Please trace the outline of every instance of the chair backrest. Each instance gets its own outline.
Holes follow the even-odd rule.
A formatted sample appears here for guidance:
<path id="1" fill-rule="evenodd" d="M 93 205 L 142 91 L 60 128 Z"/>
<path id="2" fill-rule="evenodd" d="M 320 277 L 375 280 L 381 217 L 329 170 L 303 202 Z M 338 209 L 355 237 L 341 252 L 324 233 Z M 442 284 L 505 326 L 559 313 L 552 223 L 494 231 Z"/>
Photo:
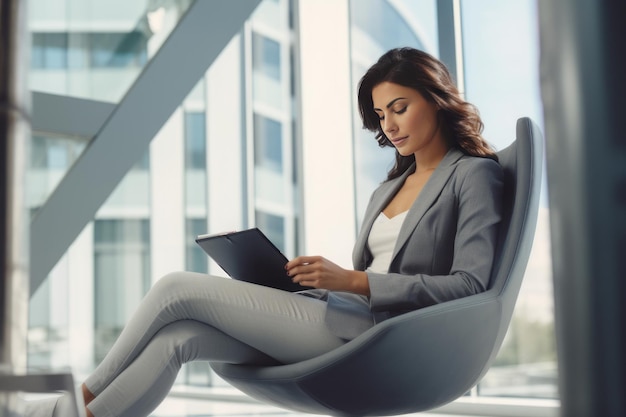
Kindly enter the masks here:
<path id="1" fill-rule="evenodd" d="M 524 274 L 533 242 L 540 198 L 543 154 L 543 141 L 541 132 L 535 123 L 529 118 L 519 118 L 516 127 L 516 140 L 508 147 L 498 152 L 499 160 L 504 172 L 504 195 L 503 216 L 499 236 L 499 242 L 489 288 L 502 298 L 503 316 L 500 332 L 502 339 L 506 332 Z"/>

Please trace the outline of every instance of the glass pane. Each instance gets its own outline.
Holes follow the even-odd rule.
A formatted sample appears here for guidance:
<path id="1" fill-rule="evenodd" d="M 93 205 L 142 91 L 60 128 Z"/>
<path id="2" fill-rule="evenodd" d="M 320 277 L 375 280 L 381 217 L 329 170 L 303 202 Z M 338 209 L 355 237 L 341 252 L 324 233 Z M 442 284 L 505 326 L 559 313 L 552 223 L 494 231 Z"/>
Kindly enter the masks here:
<path id="1" fill-rule="evenodd" d="M 256 226 L 261 229 L 265 233 L 269 240 L 273 242 L 276 247 L 284 253 L 286 252 L 285 239 L 285 219 L 280 216 L 260 211 L 256 211 Z"/>
<path id="2" fill-rule="evenodd" d="M 61 69 L 68 67 L 68 37 L 67 33 L 34 33 L 32 47 L 32 67 L 39 69 Z"/>
<path id="3" fill-rule="evenodd" d="M 255 141 L 255 165 L 279 173 L 283 172 L 282 139 L 282 126 L 280 122 L 256 114 L 254 117 Z"/>
<path id="4" fill-rule="evenodd" d="M 185 167 L 186 207 L 188 212 L 191 210 L 197 213 L 205 213 L 207 200 L 207 180 L 206 176 L 207 172 L 206 137 L 206 118 L 204 112 L 185 112 Z M 202 232 L 206 234 L 206 230 Z"/>
<path id="5" fill-rule="evenodd" d="M 263 0 L 252 15 L 245 38 L 250 55 L 252 100 L 247 107 L 247 116 L 252 122 L 247 131 L 251 132 L 253 148 L 246 151 L 254 165 L 247 167 L 247 177 L 254 188 L 250 193 L 251 212 L 255 214 L 255 218 L 246 218 L 246 223 L 281 231 L 276 237 L 285 253 L 292 254 L 296 246 L 297 232 L 293 225 L 299 215 L 299 202 L 298 198 L 300 185 L 296 182 L 299 162 L 301 157 L 298 153 L 296 124 L 295 120 L 298 109 L 295 78 L 293 73 L 297 35 L 292 25 L 294 2 L 289 0 Z"/>
<path id="6" fill-rule="evenodd" d="M 126 321 L 150 284 L 149 215 L 150 196 L 149 159 L 147 153 L 118 185 L 96 216 L 101 219 L 87 226 L 49 274 L 31 299 L 29 313 L 29 365 L 50 368 L 71 366 L 77 378 L 81 378 L 94 367 L 116 337 L 122 323 Z M 34 136 L 27 187 L 31 212 L 35 212 L 46 199 L 85 146 L 85 142 L 67 138 Z M 81 202 L 78 198 L 66 204 L 68 211 Z"/>
<path id="7" fill-rule="evenodd" d="M 100 362 L 113 344 L 150 285 L 150 269 L 149 265 L 150 243 L 149 220 L 115 219 L 113 220 L 96 220 L 94 226 L 94 258 L 95 298 L 94 302 L 95 314 L 95 352 L 94 356 L 96 363 Z"/>
<path id="8" fill-rule="evenodd" d="M 281 46 L 278 42 L 257 33 L 253 31 L 252 36 L 252 60 L 253 82 L 253 93 L 255 100 L 259 101 L 280 109 L 283 104 L 282 100 L 284 88 L 282 84 L 281 65 Z"/>
<path id="9" fill-rule="evenodd" d="M 208 362 L 200 361 L 195 362 L 190 362 L 185 364 L 179 373 L 179 377 L 177 382 L 185 385 L 197 387 L 207 387 L 212 385 L 213 377 L 213 373 Z"/>
<path id="10" fill-rule="evenodd" d="M 285 188 L 285 178 L 283 172 L 284 167 L 283 152 L 282 124 L 275 120 L 256 114 L 254 116 L 254 137 L 255 173 L 256 193 L 258 198 L 264 199 L 275 202 L 283 202 L 285 198 L 284 194 Z"/>
<path id="11" fill-rule="evenodd" d="M 71 322 L 66 294 L 69 289 L 69 281 L 67 277 L 68 262 L 63 258 L 30 299 L 29 312 L 28 351 L 28 366 L 34 368 L 53 368 L 64 367 L 70 360 L 68 335 L 69 337 Z"/>
<path id="12" fill-rule="evenodd" d="M 26 189 L 27 193 L 27 203 L 33 212 L 42 205 L 61 180 L 67 171 L 80 155 L 85 148 L 88 142 L 85 140 L 55 136 L 46 136 L 39 134 L 34 134 L 31 139 L 31 148 L 29 166 L 27 173 L 27 180 L 29 185 Z"/>
<path id="13" fill-rule="evenodd" d="M 224 217 L 233 223 L 253 224 L 255 210 L 251 206 L 268 208 L 255 218 L 279 246 L 293 248 L 295 208 L 294 199 L 285 196 L 295 174 L 288 158 L 293 158 L 292 107 L 285 105 L 279 108 L 261 97 L 242 90 L 235 98 L 238 102 L 224 110 L 218 93 L 243 80 L 254 69 L 250 45 L 233 41 L 212 67 L 230 75 L 215 82 L 200 82 L 155 138 L 146 154 L 127 174 L 59 262 L 32 299 L 30 305 L 29 362 L 44 367 L 71 367 L 76 379 L 83 380 L 106 352 L 149 285 L 168 272 L 185 269 L 206 272 L 208 258 L 192 240 L 197 234 L 209 232 L 206 219 Z M 185 0 L 142 2 L 123 0 L 37 0 L 32 6 L 31 26 L 35 48 L 32 64 L 33 88 L 60 94 L 114 101 L 121 96 L 149 60 L 158 43 L 155 35 L 147 37 L 143 17 L 148 3 L 168 8 L 188 4 Z M 35 211 L 88 144 L 75 138 L 35 136 L 28 188 L 33 190 L 30 205 Z M 289 97 L 291 77 L 286 70 L 291 66 L 283 52 L 291 48 L 293 40 L 288 25 L 272 27 L 274 16 L 266 15 L 254 21 L 270 33 L 262 31 L 257 67 L 262 77 L 280 85 L 280 94 Z M 240 173 L 228 171 L 229 179 L 221 178 L 222 172 L 213 165 L 211 183 L 236 184 L 237 193 L 223 193 L 238 214 L 233 215 L 221 204 L 207 205 L 209 185 L 207 173 L 210 163 L 208 150 L 215 151 L 220 162 L 242 168 Z M 225 383 L 210 379 L 202 363 L 184 368 L 182 383 L 204 385 Z M 243 113 L 255 111 L 262 115 L 255 126 L 241 126 L 242 135 L 250 133 L 259 145 L 249 147 L 245 137 L 233 136 L 229 124 L 245 120 Z M 265 174 L 267 199 L 257 197 L 252 190 L 238 188 L 240 183 L 251 187 L 257 179 Z M 280 9 L 280 20 L 287 23 L 289 1 L 266 0 L 268 7 Z M 206 125 L 207 97 L 212 99 L 211 115 L 226 120 L 220 127 Z M 237 141 L 243 149 L 223 151 L 224 140 Z M 67 204 L 68 211 L 82 202 L 79 197 Z M 239 39 L 253 43 L 249 31 Z M 233 107 L 242 113 L 231 119 Z M 250 83 L 235 88 L 252 88 Z"/>
<path id="14" fill-rule="evenodd" d="M 285 17 L 284 7 L 281 7 L 281 0 L 264 0 L 259 5 L 250 18 L 252 22 L 268 26 L 272 28 L 282 30 L 280 31 L 285 31 L 289 29 L 288 21 Z"/>
<path id="15" fill-rule="evenodd" d="M 85 34 L 89 47 L 89 66 L 92 68 L 113 68 L 140 67 L 144 65 L 147 60 L 147 39 L 144 34 L 138 31 L 121 34 L 117 33 L 91 33 Z"/>
<path id="16" fill-rule="evenodd" d="M 351 29 L 358 43 L 367 42 L 380 47 L 382 52 L 395 47 L 404 46 L 409 46 L 435 53 L 437 45 L 436 9 L 434 1 L 402 1 L 390 2 L 383 0 L 352 0 L 350 4 Z"/>
<path id="17" fill-rule="evenodd" d="M 112 102 L 118 102 L 157 51 L 190 5 L 192 0 L 174 0 L 155 2 L 139 0 L 33 0 L 29 5 L 29 26 L 32 42 L 30 85 L 32 90 Z"/>
<path id="18" fill-rule="evenodd" d="M 498 149 L 504 148 L 514 140 L 516 119 L 525 116 L 531 117 L 543 129 L 542 106 L 540 101 L 536 2 L 529 0 L 521 0 L 513 2 L 500 2 L 493 0 L 479 0 L 462 3 L 462 16 L 466 93 L 468 100 L 479 107 L 485 126 L 485 137 Z M 533 248 L 515 310 L 510 328 L 495 364 L 479 385 L 479 393 L 483 395 L 523 397 L 557 398 L 557 378 L 553 307 L 549 225 L 545 182 L 546 176 L 544 170 L 544 187 Z"/>
<path id="19" fill-rule="evenodd" d="M 206 150 L 205 117 L 204 113 L 198 112 L 187 112 L 185 115 L 185 143 L 186 147 L 185 158 L 185 164 L 188 169 L 198 169 L 202 170 L 206 169 Z"/>
<path id="20" fill-rule="evenodd" d="M 432 0 L 418 2 L 406 0 L 391 2 L 380 0 L 351 0 L 350 8 L 351 51 L 354 109 L 358 109 L 356 101 L 358 82 L 368 68 L 386 51 L 396 47 L 409 46 L 424 50 L 438 57 L 438 35 L 436 1 Z M 393 164 L 394 152 L 391 148 L 380 148 L 374 138 L 375 134 L 362 129 L 362 123 L 357 111 L 353 111 L 354 119 L 355 178 L 358 216 L 363 214 L 372 192 L 386 177 L 387 172 Z M 359 225 L 362 219 L 358 217 Z"/>
<path id="21" fill-rule="evenodd" d="M 280 66 L 281 62 L 280 57 L 280 47 L 279 43 L 257 33 L 253 33 L 252 37 L 253 43 L 252 53 L 253 65 L 253 69 L 259 73 L 277 81 L 281 80 Z"/>
<path id="22" fill-rule="evenodd" d="M 203 218 L 188 218 L 186 221 L 186 255 L 185 270 L 203 273 L 208 273 L 208 255 L 195 243 L 195 238 L 199 235 L 207 233 L 207 220 Z"/>

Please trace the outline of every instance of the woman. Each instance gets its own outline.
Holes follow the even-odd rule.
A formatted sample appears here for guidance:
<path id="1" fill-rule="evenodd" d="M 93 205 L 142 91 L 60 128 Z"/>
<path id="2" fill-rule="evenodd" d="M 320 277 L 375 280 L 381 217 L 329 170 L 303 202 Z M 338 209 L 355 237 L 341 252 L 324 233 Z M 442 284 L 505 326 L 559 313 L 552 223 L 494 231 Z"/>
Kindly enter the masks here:
<path id="1" fill-rule="evenodd" d="M 380 145 L 396 147 L 396 161 L 387 178 L 372 195 L 353 254 L 354 270 L 346 270 L 320 256 L 301 256 L 289 261 L 285 267 L 293 281 L 315 289 L 291 293 L 228 279 L 186 272 L 175 273 L 160 279 L 149 292 L 107 356 L 82 386 L 88 416 L 144 416 L 149 414 L 167 394 L 181 365 L 192 360 L 226 361 L 236 363 L 288 363 L 304 360 L 337 348 L 382 320 L 415 309 L 483 291 L 488 286 L 500 214 L 502 175 L 496 156 L 481 136 L 482 123 L 476 109 L 461 98 L 444 65 L 428 54 L 411 48 L 389 50 L 362 78 L 358 92 L 359 109 L 365 128 L 374 131 Z"/>

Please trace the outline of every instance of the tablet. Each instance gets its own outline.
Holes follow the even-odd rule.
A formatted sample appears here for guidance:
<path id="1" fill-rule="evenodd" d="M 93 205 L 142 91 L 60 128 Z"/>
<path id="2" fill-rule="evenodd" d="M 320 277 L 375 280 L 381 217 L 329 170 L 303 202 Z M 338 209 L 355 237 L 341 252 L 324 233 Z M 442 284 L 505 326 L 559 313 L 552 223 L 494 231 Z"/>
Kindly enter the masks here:
<path id="1" fill-rule="evenodd" d="M 197 243 L 231 278 L 292 292 L 301 291 L 307 288 L 292 282 L 285 269 L 288 260 L 281 252 L 265 235 L 259 228 L 252 228 L 246 230 L 213 235 L 201 235 L 196 238 Z"/>

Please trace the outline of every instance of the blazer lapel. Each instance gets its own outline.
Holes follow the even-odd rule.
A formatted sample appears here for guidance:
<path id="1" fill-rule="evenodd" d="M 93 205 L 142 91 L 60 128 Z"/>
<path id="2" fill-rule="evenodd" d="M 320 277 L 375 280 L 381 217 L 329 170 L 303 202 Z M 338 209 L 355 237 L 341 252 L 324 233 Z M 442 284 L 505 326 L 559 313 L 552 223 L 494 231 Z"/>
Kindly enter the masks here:
<path id="1" fill-rule="evenodd" d="M 394 249 L 392 260 L 404 245 L 426 212 L 437 198 L 454 170 L 454 164 L 464 155 L 459 149 L 451 148 L 435 170 L 408 212 L 403 224 Z M 367 240 L 374 222 L 402 186 L 405 180 L 415 169 L 415 163 L 399 177 L 382 184 L 367 208 L 358 237 L 355 243 L 353 254 L 353 262 L 355 269 L 365 269 L 369 260 L 370 255 L 367 246 Z"/>
<path id="2" fill-rule="evenodd" d="M 456 162 L 463 156 L 462 152 L 455 148 L 451 148 L 432 174 L 408 212 L 401 229 L 393 252 L 392 261 L 404 245 L 426 212 L 432 205 L 438 197 L 454 171 Z"/>
<path id="3" fill-rule="evenodd" d="M 373 224 L 376 219 L 402 186 L 407 176 L 411 174 L 415 169 L 415 165 L 413 165 L 408 169 L 399 177 L 381 184 L 374 197 L 367 207 L 362 223 L 361 229 L 356 240 L 353 252 L 353 262 L 355 269 L 364 269 L 368 261 L 367 257 L 371 256 L 367 247 L 367 241 Z"/>
<path id="4" fill-rule="evenodd" d="M 384 184 L 385 188 L 381 189 L 376 199 L 372 201 L 364 217 L 363 223 L 364 227 L 367 231 L 366 235 L 369 235 L 369 231 L 375 220 L 393 198 L 404 183 L 407 176 L 414 172 L 415 165 L 413 165 L 399 177 L 392 180 Z"/>

